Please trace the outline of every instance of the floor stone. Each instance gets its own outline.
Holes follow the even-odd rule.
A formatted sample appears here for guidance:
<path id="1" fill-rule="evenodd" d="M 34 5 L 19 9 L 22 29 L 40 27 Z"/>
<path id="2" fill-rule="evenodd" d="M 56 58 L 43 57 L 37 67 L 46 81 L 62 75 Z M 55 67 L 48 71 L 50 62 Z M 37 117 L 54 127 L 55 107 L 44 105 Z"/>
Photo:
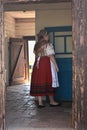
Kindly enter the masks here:
<path id="1" fill-rule="evenodd" d="M 62 105 L 63 106 L 53 108 L 49 106 L 49 103 L 45 101 L 45 103 L 46 107 L 41 109 L 39 108 L 37 108 L 37 104 L 35 98 L 30 96 L 29 93 L 29 85 L 14 85 L 16 86 L 11 86 L 7 87 L 6 102 L 6 130 L 71 130 L 72 124 L 72 108 L 71 103 L 67 103 L 63 102 Z"/>

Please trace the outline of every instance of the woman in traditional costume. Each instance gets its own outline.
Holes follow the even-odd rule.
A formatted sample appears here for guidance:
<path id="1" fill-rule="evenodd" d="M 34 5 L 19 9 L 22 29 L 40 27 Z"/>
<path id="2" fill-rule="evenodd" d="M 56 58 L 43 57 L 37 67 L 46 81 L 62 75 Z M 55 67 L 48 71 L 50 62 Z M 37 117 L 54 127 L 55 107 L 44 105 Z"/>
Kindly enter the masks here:
<path id="1" fill-rule="evenodd" d="M 35 96 L 36 97 L 37 95 L 38 101 L 38 106 L 39 108 L 43 108 L 44 107 L 42 97 L 45 96 L 49 96 L 50 104 L 50 106 L 54 107 L 56 106 L 60 106 L 60 103 L 54 101 L 55 89 L 57 87 L 59 87 L 58 77 L 57 73 L 59 70 L 59 69 L 56 62 L 54 55 L 55 54 L 53 46 L 50 42 L 49 44 L 49 36 L 46 30 L 40 30 L 39 34 L 36 36 L 38 36 L 38 40 L 35 45 L 34 50 L 35 58 L 35 62 L 33 68 L 31 79 L 30 94 L 31 96 Z"/>

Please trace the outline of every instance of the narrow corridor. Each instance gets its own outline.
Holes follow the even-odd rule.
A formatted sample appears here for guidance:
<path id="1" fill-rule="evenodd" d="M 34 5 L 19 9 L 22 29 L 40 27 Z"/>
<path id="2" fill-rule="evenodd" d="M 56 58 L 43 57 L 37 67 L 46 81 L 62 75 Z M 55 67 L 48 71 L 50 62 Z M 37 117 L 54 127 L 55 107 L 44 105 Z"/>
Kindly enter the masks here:
<path id="1" fill-rule="evenodd" d="M 18 85 L 14 86 L 11 86 L 7 87 L 6 102 L 6 130 L 71 130 L 72 120 L 71 121 L 72 116 L 71 103 L 62 103 L 62 106 L 58 107 L 50 107 L 48 102 L 46 102 L 46 107 L 44 108 L 37 108 L 36 102 L 34 97 L 29 96 L 29 86 L 27 85 Z"/>

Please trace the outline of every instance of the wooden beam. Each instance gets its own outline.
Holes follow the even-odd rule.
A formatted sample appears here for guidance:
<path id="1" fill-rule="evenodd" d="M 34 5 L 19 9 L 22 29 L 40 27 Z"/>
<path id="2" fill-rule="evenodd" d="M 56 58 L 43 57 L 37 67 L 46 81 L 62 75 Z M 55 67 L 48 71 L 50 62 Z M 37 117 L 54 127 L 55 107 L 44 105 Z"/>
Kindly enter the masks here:
<path id="1" fill-rule="evenodd" d="M 71 0 L 4 0 L 4 3 L 27 3 L 34 4 L 47 3 L 53 3 L 66 2 L 71 2 Z"/>
<path id="2" fill-rule="evenodd" d="M 73 56 L 73 115 L 73 121 L 75 130 L 87 130 L 87 0 L 72 0 L 72 4 L 73 10 L 72 8 L 73 24 Z"/>

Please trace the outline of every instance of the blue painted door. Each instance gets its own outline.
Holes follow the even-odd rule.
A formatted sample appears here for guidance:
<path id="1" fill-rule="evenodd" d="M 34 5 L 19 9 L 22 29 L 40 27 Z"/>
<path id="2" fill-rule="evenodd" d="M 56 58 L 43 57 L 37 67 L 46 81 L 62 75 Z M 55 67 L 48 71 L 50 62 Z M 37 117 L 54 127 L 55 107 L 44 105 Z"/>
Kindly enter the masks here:
<path id="1" fill-rule="evenodd" d="M 62 27 L 46 27 L 45 29 L 49 32 L 50 36 L 50 42 L 52 42 L 54 46 L 55 52 L 55 56 L 57 63 L 59 67 L 59 70 L 58 75 L 60 87 L 55 89 L 57 90 L 56 91 L 55 100 L 66 101 L 72 101 L 72 27 L 70 26 L 64 26 Z"/>

